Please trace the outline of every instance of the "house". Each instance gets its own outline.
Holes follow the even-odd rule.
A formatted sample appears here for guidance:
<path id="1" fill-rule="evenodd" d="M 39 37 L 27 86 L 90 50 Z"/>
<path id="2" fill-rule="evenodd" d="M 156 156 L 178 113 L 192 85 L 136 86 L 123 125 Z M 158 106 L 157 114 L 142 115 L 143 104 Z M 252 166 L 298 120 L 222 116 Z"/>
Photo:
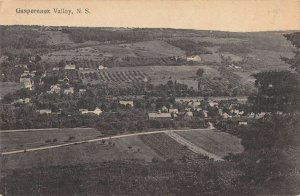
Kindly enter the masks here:
<path id="1" fill-rule="evenodd" d="M 21 78 L 28 77 L 34 77 L 36 73 L 35 69 L 34 71 L 28 72 L 30 71 L 25 71 L 21 74 Z"/>
<path id="2" fill-rule="evenodd" d="M 69 94 L 73 94 L 74 92 L 74 87 L 71 87 L 67 89 L 64 89 L 64 94 L 69 95 Z"/>
<path id="3" fill-rule="evenodd" d="M 185 112 L 184 116 L 183 117 L 184 120 L 192 120 L 193 118 L 193 113 L 191 112 Z"/>
<path id="4" fill-rule="evenodd" d="M 79 89 L 79 93 L 82 94 L 86 92 L 86 89 Z"/>
<path id="5" fill-rule="evenodd" d="M 42 109 L 35 111 L 38 112 L 41 114 L 51 114 L 52 113 L 50 109 Z"/>
<path id="6" fill-rule="evenodd" d="M 72 64 L 66 64 L 64 69 L 67 70 L 75 70 L 76 69 L 76 65 Z"/>
<path id="7" fill-rule="evenodd" d="M 237 109 L 233 109 L 230 111 L 233 115 L 238 116 L 245 114 L 244 113 L 244 111 L 240 111 Z"/>
<path id="8" fill-rule="evenodd" d="M 155 113 L 148 113 L 148 118 L 149 120 L 154 119 L 170 119 L 172 118 L 171 113 L 165 113 L 157 112 Z"/>
<path id="9" fill-rule="evenodd" d="M 187 61 L 200 62 L 201 62 L 201 57 L 198 55 L 193 55 L 188 57 L 187 56 Z"/>
<path id="10" fill-rule="evenodd" d="M 239 125 L 247 125 L 247 121 L 241 121 L 240 120 Z"/>
<path id="11" fill-rule="evenodd" d="M 119 104 L 127 106 L 125 105 L 129 105 L 128 104 L 132 107 L 134 106 L 133 101 L 119 101 Z"/>
<path id="12" fill-rule="evenodd" d="M 86 109 L 80 109 L 78 110 L 82 113 L 80 114 L 87 114 L 92 113 L 98 115 L 99 115 L 103 112 L 100 108 L 96 107 L 95 110 L 91 111 L 90 111 Z"/>
<path id="13" fill-rule="evenodd" d="M 53 69 L 51 70 L 55 71 L 59 71 L 61 69 L 58 67 L 53 67 Z"/>
<path id="14" fill-rule="evenodd" d="M 15 103 L 26 104 L 30 102 L 30 98 L 27 98 L 23 99 L 19 99 L 14 101 L 13 104 Z"/>
<path id="15" fill-rule="evenodd" d="M 29 103 L 31 99 L 29 98 L 25 98 L 24 101 L 25 104 Z"/>
<path id="16" fill-rule="evenodd" d="M 30 78 L 20 78 L 20 83 L 24 84 L 23 85 L 23 88 L 25 88 L 29 90 L 33 90 L 33 86 L 34 82 L 30 80 L 32 79 Z"/>
<path id="17" fill-rule="evenodd" d="M 98 68 L 100 70 L 106 69 L 108 68 L 102 65 L 99 65 Z"/>
<path id="18" fill-rule="evenodd" d="M 255 115 L 252 111 L 248 116 L 248 118 L 254 118 L 259 119 L 264 117 L 266 113 L 264 112 L 258 113 Z"/>
<path id="19" fill-rule="evenodd" d="M 59 94 L 61 91 L 61 89 L 60 84 L 54 84 L 56 85 L 51 85 L 50 87 L 50 91 L 47 91 L 48 94 L 52 94 L 55 93 Z"/>
<path id="20" fill-rule="evenodd" d="M 171 108 L 169 109 L 169 113 L 178 114 L 179 111 L 177 110 L 179 109 Z"/>
<path id="21" fill-rule="evenodd" d="M 208 111 L 207 110 L 203 110 L 204 118 L 208 118 Z"/>
<path id="22" fill-rule="evenodd" d="M 161 110 L 161 112 L 168 112 L 168 108 L 165 106 L 163 106 Z"/>
<path id="23" fill-rule="evenodd" d="M 209 100 L 208 103 L 210 107 L 213 107 L 218 106 L 218 103 L 212 100 Z"/>
<path id="24" fill-rule="evenodd" d="M 188 104 L 189 105 L 195 108 L 195 107 L 199 107 L 201 104 L 201 102 L 199 101 L 192 101 L 188 102 Z"/>
<path id="25" fill-rule="evenodd" d="M 25 64 L 17 64 L 19 65 L 15 65 L 15 67 L 26 69 L 28 69 L 28 66 Z"/>
<path id="26" fill-rule="evenodd" d="M 226 119 L 229 118 L 231 118 L 231 116 L 225 112 L 225 113 L 222 114 L 222 117 Z"/>

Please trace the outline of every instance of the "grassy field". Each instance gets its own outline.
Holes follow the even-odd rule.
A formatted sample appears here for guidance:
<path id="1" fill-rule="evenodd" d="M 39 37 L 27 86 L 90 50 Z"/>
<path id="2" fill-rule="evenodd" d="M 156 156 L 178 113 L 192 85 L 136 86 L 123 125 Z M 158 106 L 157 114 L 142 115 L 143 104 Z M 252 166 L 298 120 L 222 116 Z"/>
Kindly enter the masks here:
<path id="1" fill-rule="evenodd" d="M 240 153 L 243 151 L 243 147 L 241 144 L 241 139 L 238 138 L 227 133 L 222 132 L 213 130 L 204 131 L 200 131 L 196 130 L 198 131 L 181 132 L 177 132 L 177 134 L 181 136 L 196 145 L 202 148 L 207 151 L 215 154 L 222 157 L 227 155 L 229 153 Z"/>
<path id="2" fill-rule="evenodd" d="M 102 135 L 99 131 L 92 129 L 69 129 L 67 128 L 65 129 L 36 131 L 22 132 L 0 133 L 0 144 L 1 142 L 0 150 L 3 151 L 17 150 L 20 149 L 29 148 L 48 145 L 52 145 L 75 141 L 94 138 Z"/>

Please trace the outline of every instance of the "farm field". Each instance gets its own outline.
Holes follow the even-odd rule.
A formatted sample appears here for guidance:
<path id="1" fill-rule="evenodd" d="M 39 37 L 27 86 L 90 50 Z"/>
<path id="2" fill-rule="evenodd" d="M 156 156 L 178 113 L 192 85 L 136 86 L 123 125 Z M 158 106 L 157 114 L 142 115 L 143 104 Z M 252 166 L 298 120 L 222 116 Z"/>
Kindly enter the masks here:
<path id="1" fill-rule="evenodd" d="M 196 74 L 197 70 L 201 68 L 205 70 L 203 77 L 209 78 L 213 76 L 216 77 L 220 76 L 219 71 L 215 68 L 211 66 L 203 65 L 182 65 L 180 66 L 146 66 L 124 67 L 115 67 L 102 70 L 92 69 L 84 70 L 80 70 L 80 76 L 82 80 L 86 83 L 121 83 L 126 82 L 130 83 L 135 82 L 145 82 L 149 81 L 152 85 L 166 84 L 170 80 L 177 81 L 184 84 L 188 85 L 188 87 L 198 88 L 198 82 Z"/>
<path id="2" fill-rule="evenodd" d="M 52 145 L 81 140 L 94 138 L 102 135 L 100 132 L 96 130 L 87 128 L 78 128 L 74 129 L 70 128 L 64 128 L 66 129 L 43 130 L 39 131 L 19 132 L 14 132 L 0 133 L 0 144 L 1 142 L 0 150 L 3 151 L 17 150 L 22 149 L 36 147 L 41 146 Z"/>
<path id="3" fill-rule="evenodd" d="M 216 130 L 196 130 L 198 131 L 180 132 L 176 132 L 176 135 L 177 134 L 194 144 L 202 148 L 207 151 L 217 155 L 221 157 L 223 157 L 229 154 L 230 153 L 241 153 L 244 149 L 242 145 L 241 144 L 241 139 L 238 138 L 227 133 L 218 131 Z"/>
<path id="4" fill-rule="evenodd" d="M 115 139 L 110 139 L 102 141 L 81 144 L 63 147 L 31 152 L 27 152 L 15 154 L 1 156 L 1 169 L 12 169 L 23 168 L 55 166 L 80 164 L 119 160 L 139 160 L 143 162 L 151 162 L 154 157 L 158 160 L 166 160 L 158 154 L 151 148 L 147 145 L 137 136 L 132 136 L 130 137 L 121 138 Z"/>
<path id="5" fill-rule="evenodd" d="M 119 70 L 109 69 L 110 70 L 90 71 L 82 71 L 80 74 L 81 79 L 86 83 L 90 82 L 95 83 L 121 83 L 126 82 L 130 83 L 137 82 L 146 82 L 150 79 L 147 73 L 141 70 L 123 71 Z"/>
<path id="6" fill-rule="evenodd" d="M 139 136 L 143 142 L 149 146 L 158 154 L 162 157 L 167 160 L 180 161 L 197 160 L 195 159 L 203 158 L 202 156 L 195 153 L 194 153 L 187 148 L 183 145 L 180 144 L 171 138 L 167 135 L 163 133 L 156 133 L 158 134 L 144 135 Z"/>

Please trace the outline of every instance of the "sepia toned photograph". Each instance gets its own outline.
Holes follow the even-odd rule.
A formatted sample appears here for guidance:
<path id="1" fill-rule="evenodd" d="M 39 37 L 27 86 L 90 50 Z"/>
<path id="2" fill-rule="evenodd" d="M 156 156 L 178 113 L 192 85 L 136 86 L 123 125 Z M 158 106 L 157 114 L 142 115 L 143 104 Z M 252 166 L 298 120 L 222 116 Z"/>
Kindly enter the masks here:
<path id="1" fill-rule="evenodd" d="M 0 196 L 26 196 L 39 195 L 48 196 L 89 195 L 167 196 L 220 195 L 300 195 L 300 0 L 239 1 L 231 0 L 152 1 L 123 0 L 103 1 L 51 1 L 39 2 L 34 0 L 14 1 L 2 0 L 0 6 Z"/>

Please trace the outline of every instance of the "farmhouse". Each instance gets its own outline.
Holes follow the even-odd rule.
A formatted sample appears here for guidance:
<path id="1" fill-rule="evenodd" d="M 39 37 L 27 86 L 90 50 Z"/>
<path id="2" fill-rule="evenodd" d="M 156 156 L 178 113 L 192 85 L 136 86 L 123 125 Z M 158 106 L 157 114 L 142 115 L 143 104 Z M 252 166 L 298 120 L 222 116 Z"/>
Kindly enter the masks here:
<path id="1" fill-rule="evenodd" d="M 239 125 L 247 125 L 247 121 L 241 121 L 240 120 Z"/>
<path id="2" fill-rule="evenodd" d="M 26 69 L 28 69 L 28 66 L 25 64 L 17 64 L 19 65 L 15 65 L 15 67 Z"/>
<path id="3" fill-rule="evenodd" d="M 176 99 L 175 97 L 175 102 L 180 103 L 184 103 L 187 102 L 185 103 L 194 102 L 200 102 L 200 101 L 205 99 L 203 98 L 191 98 L 181 97 L 177 97 Z"/>
<path id="4" fill-rule="evenodd" d="M 174 108 L 170 108 L 169 111 L 169 113 L 178 114 L 179 110 L 178 112 L 178 109 Z"/>
<path id="5" fill-rule="evenodd" d="M 100 70 L 106 69 L 108 68 L 102 65 L 99 65 L 98 68 Z"/>
<path id="6" fill-rule="evenodd" d="M 51 114 L 52 113 L 50 109 L 42 109 L 35 111 L 41 114 Z"/>
<path id="7" fill-rule="evenodd" d="M 80 109 L 78 110 L 82 113 L 80 114 L 87 114 L 92 113 L 98 115 L 99 115 L 103 112 L 100 108 L 96 107 L 95 110 L 91 111 L 90 111 L 86 109 Z"/>
<path id="8" fill-rule="evenodd" d="M 132 108 L 134 106 L 133 101 L 119 101 L 119 104 L 123 105 L 127 106 L 125 105 L 130 105 Z"/>
<path id="9" fill-rule="evenodd" d="M 53 67 L 53 69 L 51 70 L 55 71 L 59 71 L 61 69 L 58 67 Z"/>
<path id="10" fill-rule="evenodd" d="M 33 90 L 33 81 L 31 81 L 31 78 L 20 78 L 20 83 L 24 84 L 23 85 L 23 88 L 25 88 L 29 90 Z"/>
<path id="11" fill-rule="evenodd" d="M 56 85 L 51 85 L 50 90 L 51 91 L 47 91 L 48 94 L 52 94 L 55 93 L 59 94 L 61 90 L 60 84 L 54 84 Z"/>
<path id="12" fill-rule="evenodd" d="M 213 106 L 218 106 L 218 103 L 212 100 L 209 100 L 208 104 L 210 105 L 208 106 L 215 107 Z"/>
<path id="13" fill-rule="evenodd" d="M 86 89 L 79 89 L 79 93 L 82 94 L 86 92 Z"/>
<path id="14" fill-rule="evenodd" d="M 69 94 L 73 94 L 74 92 L 74 87 L 71 87 L 67 89 L 64 89 L 64 94 L 69 95 Z"/>
<path id="15" fill-rule="evenodd" d="M 16 103 L 26 104 L 30 102 L 31 99 L 30 98 L 26 98 L 24 99 L 19 99 L 14 101 L 13 104 Z"/>
<path id="16" fill-rule="evenodd" d="M 157 112 L 155 113 L 148 113 L 148 118 L 149 120 L 154 119 L 170 119 L 172 118 L 171 113 L 165 113 Z"/>
<path id="17" fill-rule="evenodd" d="M 25 71 L 21 74 L 21 78 L 28 77 L 34 77 L 36 73 L 35 69 L 34 71 L 28 72 L 30 71 Z"/>
<path id="18" fill-rule="evenodd" d="M 161 111 L 162 112 L 168 112 L 168 108 L 166 106 L 162 106 Z"/>
<path id="19" fill-rule="evenodd" d="M 195 107 L 199 107 L 201 104 L 201 102 L 199 101 L 192 101 L 188 102 L 188 105 L 191 106 L 195 108 Z"/>
<path id="20" fill-rule="evenodd" d="M 66 64 L 64 69 L 67 70 L 75 70 L 76 68 L 77 67 L 73 64 Z"/>
<path id="21" fill-rule="evenodd" d="M 187 56 L 187 61 L 197 62 L 201 62 L 201 57 L 198 55 L 193 55 L 188 57 Z"/>
<path id="22" fill-rule="evenodd" d="M 204 118 L 208 118 L 208 111 L 207 110 L 203 110 Z"/>

